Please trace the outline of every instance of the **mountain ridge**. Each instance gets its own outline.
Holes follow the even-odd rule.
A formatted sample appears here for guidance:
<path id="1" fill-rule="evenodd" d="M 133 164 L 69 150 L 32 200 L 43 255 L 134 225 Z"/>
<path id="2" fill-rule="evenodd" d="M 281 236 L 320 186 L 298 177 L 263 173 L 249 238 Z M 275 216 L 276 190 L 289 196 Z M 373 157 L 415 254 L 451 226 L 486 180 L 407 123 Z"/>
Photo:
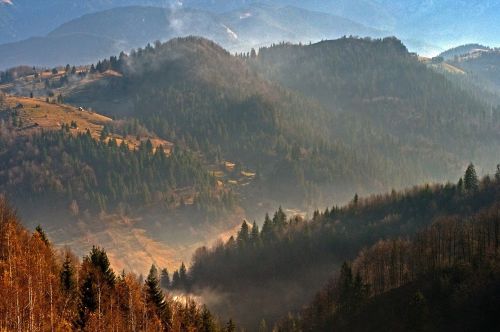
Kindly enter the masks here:
<path id="1" fill-rule="evenodd" d="M 0 67 L 6 68 L 29 63 L 44 66 L 64 65 L 68 63 L 78 65 L 94 62 L 98 59 L 135 48 L 142 47 L 157 40 L 164 41 L 177 37 L 195 35 L 214 40 L 230 51 L 247 52 L 253 48 L 284 40 L 299 42 L 315 41 L 326 38 L 337 38 L 343 35 L 366 35 L 379 36 L 381 32 L 344 18 L 322 13 L 309 11 L 295 7 L 278 7 L 258 5 L 252 5 L 232 12 L 216 14 L 201 10 L 181 7 L 172 7 L 168 8 L 139 6 L 120 7 L 84 15 L 63 24 L 51 31 L 44 37 L 40 37 L 33 41 L 26 40 L 8 44 L 0 45 Z M 78 37 L 85 37 L 87 44 L 83 47 L 67 42 Z M 82 51 L 94 54 L 93 58 L 78 56 Z M 103 37 L 109 40 L 104 47 Z M 243 12 L 251 16 L 245 17 L 240 16 Z M 96 40 L 92 42 L 92 35 Z"/>

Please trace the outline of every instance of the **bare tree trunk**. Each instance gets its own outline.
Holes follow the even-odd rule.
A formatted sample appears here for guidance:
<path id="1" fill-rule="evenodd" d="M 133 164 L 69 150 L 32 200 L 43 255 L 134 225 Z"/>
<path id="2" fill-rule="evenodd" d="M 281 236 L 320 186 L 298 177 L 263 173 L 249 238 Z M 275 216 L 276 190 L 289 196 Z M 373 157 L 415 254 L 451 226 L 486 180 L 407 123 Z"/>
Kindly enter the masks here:
<path id="1" fill-rule="evenodd" d="M 19 292 L 20 291 L 16 290 L 16 308 L 17 324 L 17 328 L 18 332 L 22 332 L 21 325 L 20 307 L 19 300 Z"/>
<path id="2" fill-rule="evenodd" d="M 50 314 L 51 328 L 51 332 L 54 332 L 54 327 L 53 310 L 53 293 L 52 282 L 50 282 Z"/>
<path id="3" fill-rule="evenodd" d="M 132 293 L 130 289 L 129 290 L 129 326 L 130 330 L 135 331 L 135 327 L 134 310 L 132 298 Z"/>
<path id="4" fill-rule="evenodd" d="M 98 331 L 101 331 L 101 288 L 99 284 L 98 286 L 98 322 L 97 327 L 98 325 Z"/>
<path id="5" fill-rule="evenodd" d="M 28 278 L 28 290 L 29 310 L 29 331 L 33 331 L 34 320 L 33 317 L 33 296 L 32 283 L 32 279 L 30 275 Z"/>

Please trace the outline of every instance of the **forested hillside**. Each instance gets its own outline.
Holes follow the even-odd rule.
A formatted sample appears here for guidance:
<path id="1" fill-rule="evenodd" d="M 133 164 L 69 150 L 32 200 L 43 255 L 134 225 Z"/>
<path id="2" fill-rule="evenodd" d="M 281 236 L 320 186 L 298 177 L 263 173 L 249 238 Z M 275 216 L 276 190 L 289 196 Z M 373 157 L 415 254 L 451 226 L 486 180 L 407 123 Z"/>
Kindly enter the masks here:
<path id="1" fill-rule="evenodd" d="M 261 182 L 273 199 L 292 202 L 299 205 L 307 198 L 312 201 L 311 194 L 324 184 L 334 185 L 338 188 L 352 188 L 354 184 L 366 188 L 374 189 L 380 183 L 366 171 L 384 173 L 383 165 L 375 165 L 362 155 L 353 151 L 340 142 L 329 141 L 328 124 L 332 122 L 331 115 L 315 103 L 301 98 L 258 76 L 242 59 L 231 55 L 212 42 L 194 37 L 176 40 L 139 50 L 128 57 L 103 62 L 95 67 L 113 68 L 120 71 L 125 76 L 110 79 L 104 88 L 98 83 L 69 94 L 66 100 L 78 104 L 85 104 L 117 116 L 132 116 L 138 118 L 149 129 L 161 137 L 186 144 L 191 148 L 202 152 L 209 162 L 217 163 L 223 160 L 231 160 L 258 172 L 265 179 L 273 182 Z M 119 104 L 106 103 L 111 98 L 120 100 Z"/>
<path id="2" fill-rule="evenodd" d="M 0 0 L 0 332 L 80 331 L 85 332 L 285 332 L 378 331 L 439 332 L 500 331 L 500 48 L 495 48 L 500 36 L 500 0 L 77 0 Z"/>
<path id="3" fill-rule="evenodd" d="M 153 135 L 135 119 L 113 120 L 90 110 L 62 104 L 60 95 L 46 98 L 25 98 L 0 94 L 0 191 L 16 204 L 28 227 L 44 224 L 48 233 L 59 245 L 68 244 L 80 255 L 87 251 L 91 243 L 105 241 L 113 263 L 117 267 L 139 272 L 143 271 L 152 263 L 167 265 L 177 263 L 190 257 L 193 250 L 200 245 L 200 241 L 210 241 L 213 237 L 234 227 L 228 216 L 238 219 L 242 212 L 233 190 L 215 177 L 199 154 L 181 145 L 174 145 Z"/>
<path id="4" fill-rule="evenodd" d="M 0 200 L 0 298 L 0 331 L 138 331 L 222 331 L 223 327 L 205 307 L 201 307 L 189 300 L 180 302 L 162 291 L 159 282 L 159 272 L 153 265 L 145 281 L 140 280 L 136 275 L 123 272 L 117 275 L 111 267 L 106 253 L 103 249 L 95 247 L 81 261 L 68 250 L 56 251 L 40 226 L 32 233 L 21 226 L 14 211 L 8 205 L 6 200 L 3 196 Z M 227 326 L 235 330 L 234 323 L 230 322 Z"/>
<path id="5" fill-rule="evenodd" d="M 414 239 L 416 233 L 423 231 L 439 220 L 459 218 L 465 220 L 496 207 L 500 198 L 500 170 L 494 179 L 487 177 L 480 182 L 475 173 L 474 167 L 470 165 L 462 179 L 456 184 L 438 185 L 419 187 L 403 192 L 396 192 L 362 199 L 356 196 L 348 206 L 334 207 L 323 212 L 316 212 L 312 220 L 304 221 L 299 218 L 289 218 L 279 209 L 272 218 L 266 218 L 261 229 L 255 224 L 251 226 L 245 222 L 236 236 L 211 248 L 201 248 L 195 253 L 190 270 L 188 288 L 193 292 L 202 294 L 208 290 L 225 295 L 222 303 L 214 302 L 212 307 L 230 314 L 249 327 L 256 327 L 260 319 L 265 319 L 270 324 L 290 311 L 298 310 L 305 301 L 313 295 L 315 287 L 310 286 L 325 284 L 328 279 L 339 267 L 343 261 L 354 259 L 362 249 L 381 240 Z"/>
<path id="6" fill-rule="evenodd" d="M 116 116 L 132 116 L 138 118 L 150 130 L 165 139 L 184 143 L 203 154 L 209 162 L 232 160 L 259 173 L 261 181 L 259 188 L 272 200 L 304 207 L 321 206 L 334 199 L 344 201 L 356 192 L 366 193 L 411 185 L 426 180 L 450 180 L 470 160 L 477 160 L 479 166 L 492 168 L 497 163 L 492 157 L 498 149 L 498 117 L 495 112 L 419 61 L 395 37 L 378 40 L 347 38 L 305 46 L 283 44 L 242 55 L 232 56 L 214 43 L 200 38 L 190 37 L 151 46 L 98 63 L 95 67 L 103 71 L 112 69 L 122 73 L 124 77 L 115 77 L 68 92 L 67 100 L 76 104 L 84 104 Z"/>
<path id="7" fill-rule="evenodd" d="M 430 70 L 413 55 L 409 53 L 401 42 L 394 38 L 374 40 L 344 38 L 334 41 L 328 41 L 306 46 L 284 44 L 259 50 L 259 56 L 252 62 L 266 77 L 298 92 L 305 96 L 315 98 L 327 109 L 338 114 L 331 130 L 333 137 L 349 143 L 358 151 L 371 151 L 386 158 L 389 167 L 395 167 L 393 174 L 398 174 L 396 162 L 412 161 L 404 166 L 414 168 L 409 173 L 421 172 L 439 179 L 453 168 L 453 163 L 462 160 L 475 160 L 490 168 L 494 167 L 496 160 L 491 160 L 492 150 L 498 145 L 490 142 L 498 140 L 499 115 L 449 81 L 445 77 Z"/>
<path id="8" fill-rule="evenodd" d="M 333 329 L 355 331 L 409 330 L 414 331 L 467 331 L 474 330 L 491 331 L 500 329 L 499 311 L 500 273 L 499 259 L 500 231 L 499 204 L 470 217 L 454 216 L 443 217 L 410 240 L 403 238 L 379 241 L 369 249 L 362 250 L 352 264 L 344 263 L 339 274 L 324 290 L 317 294 L 312 303 L 297 316 L 287 318 L 279 324 L 278 331 L 329 331 Z"/>
<path id="9" fill-rule="evenodd" d="M 285 210 L 292 208 L 311 213 L 315 208 L 348 201 L 357 193 L 362 195 L 410 186 L 418 183 L 454 180 L 470 160 L 475 160 L 479 174 L 496 166 L 499 147 L 498 110 L 484 105 L 474 97 L 422 63 L 395 38 L 371 39 L 345 38 L 308 45 L 281 44 L 244 54 L 232 55 L 212 41 L 196 37 L 187 37 L 147 46 L 127 54 L 123 53 L 89 66 L 42 69 L 25 67 L 4 73 L 2 90 L 45 98 L 50 103 L 67 103 L 106 115 L 116 120 L 99 130 L 108 132 L 102 138 L 93 134 L 91 141 L 83 132 L 77 137 L 60 133 L 43 133 L 35 139 L 18 134 L 22 132 L 14 111 L 6 124 L 12 127 L 3 144 L 4 190 L 18 196 L 17 186 L 24 188 L 19 203 L 28 202 L 23 214 L 50 197 L 62 199 L 54 204 L 42 204 L 88 224 L 96 212 L 117 213 L 122 218 L 141 218 L 142 227 L 169 241 L 204 238 L 205 231 L 190 227 L 210 220 L 227 224 L 232 213 L 258 218 L 281 204 Z M 174 145 L 174 153 L 165 147 L 165 156 L 148 146 L 147 139 L 133 139 L 139 132 Z M 127 150 L 112 139 L 118 136 L 143 143 Z M 185 225 L 182 237 L 171 235 L 179 229 L 164 230 L 164 226 Z M 70 132 L 76 131 L 67 120 Z M 18 142 L 23 149 L 14 149 Z M 144 219 L 145 214 L 155 215 Z"/>
<path id="10" fill-rule="evenodd" d="M 24 135 L 23 130 L 28 127 L 38 128 L 39 124 L 23 124 L 19 113 L 23 110 L 13 109 L 3 110 L 0 143 L 1 158 L 0 187 L 18 206 L 34 211 L 45 206 L 49 201 L 54 209 L 70 209 L 73 214 L 86 211 L 97 213 L 101 211 L 113 212 L 118 208 L 126 212 L 134 208 L 156 204 L 168 209 L 177 207 L 181 198 L 176 191 L 180 188 L 192 188 L 199 196 L 210 201 L 195 200 L 200 208 L 209 208 L 212 202 L 221 209 L 231 209 L 231 203 L 227 199 L 231 194 L 216 190 L 215 179 L 211 177 L 197 156 L 186 150 L 164 146 L 154 147 L 150 139 L 145 140 L 137 146 L 130 147 L 125 139 L 120 139 L 120 144 L 113 136 L 109 137 L 111 131 L 120 131 L 126 138 L 134 123 L 122 124 L 121 129 L 114 123 L 105 124 L 100 134 L 100 138 L 93 137 L 89 129 L 85 132 L 73 133 L 78 124 L 74 121 L 61 125 L 61 129 L 34 132 L 30 135 Z"/>
<path id="11" fill-rule="evenodd" d="M 496 49 L 484 48 L 482 49 L 475 49 L 448 60 L 449 63 L 462 69 L 468 73 L 472 80 L 478 87 L 482 87 L 486 91 L 496 95 L 496 99 L 497 105 L 500 104 L 500 80 L 499 76 L 500 72 L 500 50 Z"/>

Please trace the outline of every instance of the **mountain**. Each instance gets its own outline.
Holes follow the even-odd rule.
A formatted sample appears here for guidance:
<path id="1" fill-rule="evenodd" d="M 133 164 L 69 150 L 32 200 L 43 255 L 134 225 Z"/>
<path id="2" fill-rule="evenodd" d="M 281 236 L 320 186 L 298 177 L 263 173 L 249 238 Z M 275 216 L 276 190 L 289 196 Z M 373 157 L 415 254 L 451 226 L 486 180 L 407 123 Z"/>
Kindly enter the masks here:
<path id="1" fill-rule="evenodd" d="M 121 46 L 118 41 L 99 36 L 93 36 L 86 34 L 74 34 L 51 37 L 34 37 L 20 42 L 10 43 L 0 45 L 0 50 L 1 64 L 2 68 L 8 68 L 24 64 L 31 64 L 35 66 L 52 67 L 71 62 L 71 59 L 78 59 L 78 63 L 84 63 L 93 62 L 100 58 L 108 56 L 121 50 Z"/>
<path id="2" fill-rule="evenodd" d="M 496 330 L 500 327 L 500 320 L 492 308 L 498 306 L 499 302 L 497 295 L 500 290 L 500 279 L 497 248 L 498 244 L 498 231 L 488 239 L 475 235 L 498 226 L 497 209 L 493 208 L 473 217 L 473 221 L 455 217 L 442 218 L 427 229 L 418 233 L 412 240 L 404 239 L 381 240 L 370 248 L 361 251 L 352 264 L 344 263 L 340 271 L 314 299 L 309 306 L 294 317 L 285 318 L 276 330 L 281 331 L 299 330 L 306 331 L 329 331 L 333 329 L 355 331 L 416 330 L 439 331 Z M 479 244 L 476 250 L 473 243 Z"/>
<path id="3" fill-rule="evenodd" d="M 288 6 L 283 7 L 259 4 L 255 4 L 225 13 L 221 15 L 221 19 L 225 26 L 229 27 L 244 44 L 248 45 L 247 50 L 251 47 L 258 47 L 283 41 L 301 43 L 314 42 L 324 39 L 334 39 L 346 35 L 368 36 L 375 37 L 380 36 L 382 32 L 342 17 L 320 12 L 305 10 L 298 7 Z"/>
<path id="4" fill-rule="evenodd" d="M 302 95 L 317 100 L 324 107 L 337 115 L 337 121 L 331 125 L 333 137 L 348 143 L 358 151 L 370 146 L 370 150 L 386 156 L 388 160 L 400 160 L 415 154 L 420 156 L 412 162 L 413 166 L 425 160 L 424 164 L 439 167 L 432 153 L 439 151 L 441 156 L 446 155 L 453 159 L 485 161 L 491 169 L 497 161 L 489 160 L 492 154 L 486 150 L 494 147 L 488 143 L 489 139 L 478 133 L 476 125 L 482 127 L 494 137 L 496 128 L 485 129 L 492 124 L 479 119 L 490 111 L 469 95 L 458 89 L 441 75 L 434 73 L 423 65 L 416 56 L 409 54 L 404 45 L 397 39 L 369 40 L 343 38 L 335 41 L 326 41 L 307 46 L 285 44 L 259 49 L 259 56 L 250 61 L 262 75 Z M 437 173 L 439 168 L 433 169 L 422 165 L 422 169 Z M 473 142 L 480 142 L 481 147 L 465 146 Z M 465 145 L 455 144 L 461 140 Z M 408 150 L 400 148 L 407 145 Z"/>
<path id="5" fill-rule="evenodd" d="M 380 32 L 344 18 L 317 12 L 312 12 L 294 7 L 279 7 L 263 5 L 254 5 L 231 12 L 217 15 L 209 12 L 181 7 L 160 8 L 156 7 L 141 7 L 137 6 L 116 8 L 86 15 L 65 23 L 50 32 L 46 36 L 0 45 L 0 69 L 27 64 L 52 67 L 57 65 L 74 64 L 87 64 L 122 51 L 127 52 L 133 48 L 142 47 L 157 40 L 164 41 L 172 38 L 192 35 L 204 37 L 215 41 L 231 51 L 248 51 L 252 48 L 279 42 L 284 40 L 298 42 L 317 41 L 326 38 L 337 38 L 344 35 L 379 36 Z"/>
<path id="6" fill-rule="evenodd" d="M 52 67 L 69 63 L 74 64 L 89 64 L 105 57 L 145 45 L 156 40 L 167 40 L 174 37 L 192 35 L 205 35 L 229 46 L 232 46 L 232 38 L 214 16 L 208 13 L 194 10 L 172 9 L 167 9 L 155 7 L 122 7 L 86 15 L 66 23 L 52 31 L 45 37 L 36 38 L 8 44 L 0 45 L 1 66 L 6 68 L 22 64 L 29 64 Z"/>
<path id="7" fill-rule="evenodd" d="M 14 143 L 5 144 L 5 169 L 22 170 L 35 174 L 45 171 L 54 176 L 43 187 L 62 197 L 61 206 L 71 206 L 70 192 L 78 192 L 77 205 L 88 206 L 97 203 L 105 213 L 101 223 L 89 223 L 96 210 L 82 216 L 84 229 L 97 227 L 95 233 L 106 234 L 106 214 L 140 219 L 140 227 L 150 239 L 161 243 L 204 242 L 204 229 L 231 229 L 234 223 L 233 214 L 255 218 L 280 205 L 304 213 L 337 202 L 348 202 L 356 193 L 365 194 L 409 186 L 426 181 L 446 181 L 458 176 L 461 168 L 471 160 L 476 161 L 479 170 L 494 168 L 498 161 L 498 116 L 496 111 L 483 104 L 409 53 L 401 42 L 395 38 L 377 39 L 344 38 L 307 45 L 279 44 L 248 55 L 233 55 L 212 41 L 193 36 L 173 40 L 100 61 L 93 66 L 44 71 L 27 67 L 3 74 L 0 88 L 10 92 L 55 100 L 55 96 L 77 107 L 83 106 L 125 123 L 107 128 L 108 133 L 133 135 L 139 128 L 154 138 L 169 142 L 187 153 L 166 170 L 152 158 L 133 153 L 128 158 L 137 159 L 144 168 L 134 173 L 102 173 L 99 177 L 119 179 L 119 185 L 88 181 L 85 176 L 75 183 L 70 182 L 72 168 L 58 169 L 56 164 L 43 162 L 33 169 L 22 165 Z M 66 153 L 72 155 L 76 164 L 100 174 L 103 163 L 113 170 L 128 165 L 116 156 L 120 149 L 98 145 L 75 154 L 75 146 L 90 146 L 85 136 L 73 141 L 60 136 L 46 136 L 36 141 L 39 150 L 44 144 L 59 147 L 50 159 L 64 161 Z M 22 175 L 18 180 L 28 188 L 22 191 L 34 202 L 50 195 L 29 184 L 29 177 Z M 40 162 L 29 146 L 36 143 L 20 138 L 27 150 L 25 159 Z M 62 233 L 60 238 L 81 239 L 74 228 L 65 228 L 71 233 Z M 2 184 L 5 191 L 13 193 L 9 177 L 7 172 Z M 170 178 L 190 176 L 190 181 L 178 182 Z M 156 173 L 165 181 L 153 181 Z M 71 209 L 65 208 L 66 218 L 70 218 Z M 138 186 L 134 178 L 140 178 L 144 185 Z M 113 228 L 123 236 L 123 228 Z M 184 252 L 188 257 L 192 246 Z M 91 159 L 99 151 L 99 158 Z"/>
<path id="8" fill-rule="evenodd" d="M 492 49 L 488 47 L 483 45 L 477 44 L 465 44 L 467 45 L 462 45 L 452 48 L 441 53 L 438 55 L 441 57 L 445 60 L 452 60 L 456 56 L 460 57 L 474 52 L 483 51 L 488 51 Z"/>
<path id="9" fill-rule="evenodd" d="M 450 60 L 450 63 L 481 78 L 500 89 L 500 79 L 499 75 L 500 71 L 500 51 L 495 49 L 489 49 L 485 50 L 481 49 L 475 49 L 472 51 L 462 55 L 455 59 Z"/>
<path id="10" fill-rule="evenodd" d="M 394 37 L 378 40 L 347 38 L 308 45 L 280 44 L 249 55 L 233 56 L 216 44 L 205 39 L 190 37 L 140 49 L 128 56 L 124 54 L 99 63 L 94 67 L 104 74 L 109 68 L 120 74 L 105 77 L 89 75 L 84 84 L 69 78 L 65 84 L 52 84 L 54 93 L 64 95 L 65 100 L 75 105 L 83 105 L 117 118 L 135 117 L 154 134 L 168 141 L 180 142 L 199 152 L 213 165 L 228 160 L 256 173 L 264 185 L 255 182 L 244 189 L 248 209 L 261 211 L 262 199 L 307 209 L 329 203 L 333 199 L 345 202 L 357 192 L 366 193 L 411 185 L 425 180 L 442 181 L 457 176 L 465 163 L 474 159 L 481 168 L 494 168 L 498 137 L 498 117 L 496 113 L 422 63 Z"/>
<path id="11" fill-rule="evenodd" d="M 87 109 L 81 109 L 60 103 L 61 96 L 44 99 L 0 95 L 1 138 L 0 149 L 2 170 L 0 174 L 0 191 L 19 208 L 26 226 L 32 228 L 39 224 L 44 224 L 49 235 L 59 244 L 71 245 L 79 256 L 89 250 L 89 242 L 105 242 L 114 266 L 141 273 L 154 263 L 166 268 L 186 260 L 201 242 L 209 242 L 221 233 L 233 228 L 233 224 L 225 218 L 230 215 L 238 219 L 242 213 L 230 188 L 222 183 L 218 184 L 198 155 L 153 135 L 134 119 L 116 121 Z"/>
<path id="12" fill-rule="evenodd" d="M 470 44 L 457 47 L 442 53 L 441 56 L 445 61 L 445 65 L 450 65 L 462 71 L 463 75 L 451 75 L 451 81 L 456 82 L 464 88 L 469 90 L 479 98 L 497 108 L 500 103 L 500 82 L 499 78 L 500 50 L 476 44 Z"/>
<path id="13" fill-rule="evenodd" d="M 215 311 L 227 313 L 242 323 L 246 328 L 255 330 L 263 318 L 271 326 L 290 312 L 299 311 L 304 303 L 313 299 L 318 285 L 326 285 L 329 279 L 337 276 L 343 261 L 352 261 L 372 296 L 382 295 L 405 285 L 417 292 L 420 282 L 429 286 L 424 276 L 440 275 L 432 269 L 443 271 L 443 292 L 452 291 L 453 283 L 474 283 L 474 276 L 468 274 L 483 267 L 488 271 L 490 258 L 498 273 L 498 263 L 488 252 L 495 252 L 499 232 L 489 231 L 489 237 L 481 237 L 498 224 L 498 204 L 500 189 L 500 172 L 493 178 L 487 177 L 480 181 L 476 177 L 473 166 L 469 166 L 464 177 L 454 184 L 415 187 L 404 191 L 363 198 L 356 197 L 347 205 L 315 212 L 312 219 L 304 221 L 300 216 L 286 216 L 280 208 L 271 218 L 267 216 L 261 225 L 243 223 L 239 232 L 224 243 L 219 243 L 210 248 L 201 248 L 195 253 L 189 273 L 188 290 L 202 297 Z M 299 313 L 297 322 L 285 326 L 282 330 L 289 331 L 294 324 L 298 330 L 316 331 L 331 330 L 334 310 L 341 310 L 336 299 L 343 296 L 345 300 L 356 301 L 355 292 L 344 295 L 337 287 L 329 287 L 325 293 L 320 293 L 307 311 Z M 372 314 L 364 319 L 348 316 L 349 310 L 344 318 L 334 322 L 340 325 L 346 322 L 360 330 L 371 325 L 367 318 L 379 323 L 378 318 Z M 464 269 L 464 281 L 446 278 L 448 268 Z M 431 297 L 429 305 L 441 308 L 434 314 L 447 316 L 445 310 L 449 305 Z M 474 302 L 474 293 L 467 295 L 456 290 L 460 299 Z M 374 297 L 374 302 L 392 308 L 397 306 L 397 299 L 391 302 L 392 306 Z M 396 324 L 407 317 L 394 318 L 384 324 Z M 455 307 L 451 304 L 450 310 L 468 310 L 464 306 Z M 487 295 L 481 304 L 484 309 L 488 304 Z M 374 304 L 367 309 L 380 313 Z M 402 297 L 400 301 L 408 303 L 409 297 Z M 481 293 L 484 284 L 476 284 Z M 478 247 L 466 243 L 482 243 Z M 369 328 L 380 330 L 379 324 Z M 426 298 L 432 290 L 425 289 Z M 358 306 L 346 308 L 358 311 Z M 301 318 L 306 324 L 300 326 Z M 438 327 L 443 321 L 436 321 Z M 494 283 L 498 284 L 498 274 Z M 477 323 L 482 319 L 474 318 Z M 354 279 L 356 272 L 350 275 Z"/>
<path id="14" fill-rule="evenodd" d="M 154 6 L 160 7 L 166 5 L 165 1 L 159 0 L 77 0 L 73 1 L 55 0 L 49 0 L 41 2 L 34 0 L 4 0 L 0 2 L 0 44 L 14 42 L 33 37 L 39 37 L 43 36 L 61 24 L 86 14 L 118 7 L 135 5 Z"/>
<path id="15" fill-rule="evenodd" d="M 233 1 L 231 0 L 217 0 L 213 1 L 195 0 L 184 0 L 183 5 L 187 7 L 198 8 L 220 13 L 236 10 L 240 10 L 247 6 L 256 4 L 258 5 L 263 4 L 280 7 L 292 6 L 317 12 L 321 12 L 343 17 L 356 21 L 362 22 L 367 25 L 383 29 L 390 25 L 388 23 L 392 19 L 389 12 L 378 1 L 368 0 L 362 0 L 352 1 L 346 0 L 332 1 L 312 0 L 308 1 L 290 0 L 274 0 L 264 1 L 242 0 Z"/>
<path id="16" fill-rule="evenodd" d="M 499 3 L 493 0 L 487 1 L 474 0 L 470 1 L 454 1 L 450 0 L 434 1 L 425 1 L 415 0 L 402 2 L 394 0 L 355 0 L 326 1 L 316 0 L 307 1 L 289 0 L 270 0 L 265 3 L 280 6 L 290 5 L 313 11 L 317 11 L 347 18 L 367 26 L 382 30 L 394 35 L 403 40 L 412 50 L 425 55 L 436 55 L 456 43 L 464 43 L 479 42 L 485 44 L 497 44 L 499 32 L 495 23 L 500 11 Z M 234 10 L 256 2 L 250 1 L 236 1 L 220 0 L 214 1 L 192 0 L 185 0 L 183 5 L 218 12 Z"/>
<path id="17" fill-rule="evenodd" d="M 365 178 L 366 188 L 377 185 L 360 169 L 368 160 L 351 152 L 340 143 L 331 143 L 326 140 L 329 129 L 326 124 L 332 122 L 331 116 L 316 104 L 303 99 L 265 80 L 252 70 L 243 58 L 231 55 L 219 46 L 208 40 L 193 37 L 173 40 L 165 44 L 139 50 L 123 61 L 123 77 L 112 78 L 104 87 L 97 82 L 75 92 L 69 91 L 65 95 L 68 101 L 101 110 L 116 117 L 131 116 L 138 118 L 151 130 L 161 136 L 185 142 L 193 149 L 198 150 L 215 163 L 225 160 L 235 161 L 241 167 L 246 167 L 259 173 L 261 178 L 275 173 L 273 186 L 264 186 L 274 200 L 293 201 L 302 207 L 304 192 L 309 190 L 312 196 L 316 187 L 323 187 L 325 179 L 320 174 L 326 175 L 328 184 L 338 181 L 337 187 L 351 186 L 350 179 L 360 184 L 360 179 Z M 356 173 L 342 166 L 342 156 L 350 155 L 353 169 L 360 170 Z M 109 104 L 110 99 L 120 100 L 118 104 Z M 261 190 L 256 183 L 248 189 Z M 315 117 L 311 117 L 305 112 L 306 108 Z M 260 195 L 254 195 L 256 200 L 261 200 Z"/>
<path id="18" fill-rule="evenodd" d="M 107 0 L 78 1 L 69 3 L 61 0 L 52 0 L 42 3 L 31 0 L 18 0 L 14 1 L 3 1 L 0 5 L 0 44 L 23 40 L 34 36 L 41 37 L 61 25 L 86 14 L 121 7 L 134 5 L 164 7 L 174 11 L 197 9 L 211 13 L 217 16 L 242 11 L 249 7 L 270 7 L 281 10 L 286 9 L 278 15 L 290 14 L 285 20 L 292 20 L 299 16 L 285 8 L 292 7 L 303 10 L 302 17 L 311 16 L 310 12 L 318 12 L 336 17 L 353 21 L 362 26 L 361 30 L 348 31 L 347 35 L 362 35 L 373 30 L 384 31 L 386 35 L 395 35 L 404 40 L 411 50 L 426 55 L 436 55 L 453 44 L 477 42 L 493 45 L 497 43 L 496 19 L 500 10 L 499 4 L 495 1 L 466 1 L 460 2 L 448 0 L 444 1 L 408 1 L 404 3 L 392 0 L 322 1 L 272 0 L 264 2 L 243 0 L 239 1 L 218 0 L 214 1 L 196 0 L 174 1 L 161 1 L 157 0 L 143 1 L 129 0 L 125 1 Z M 293 35 L 283 34 L 282 27 L 273 24 L 260 30 L 266 32 L 280 32 L 281 40 L 294 41 Z M 340 36 L 328 34 L 314 35 L 313 41 Z M 316 21 L 312 19 L 307 21 L 301 20 L 307 31 L 312 22 L 314 26 Z M 238 51 L 249 50 L 252 45 L 246 42 L 243 48 L 239 46 Z M 308 42 L 309 34 L 304 35 L 301 41 Z M 227 26 L 229 35 L 234 30 L 232 26 Z M 258 46 L 270 40 L 252 43 Z M 181 35 L 172 35 L 159 40 L 164 40 Z M 213 35 L 200 35 L 214 39 Z M 143 44 L 155 40 L 143 40 Z M 297 24 L 294 31 L 300 31 Z M 353 25 L 350 21 L 347 26 Z M 368 34 L 373 37 L 378 35 Z"/>

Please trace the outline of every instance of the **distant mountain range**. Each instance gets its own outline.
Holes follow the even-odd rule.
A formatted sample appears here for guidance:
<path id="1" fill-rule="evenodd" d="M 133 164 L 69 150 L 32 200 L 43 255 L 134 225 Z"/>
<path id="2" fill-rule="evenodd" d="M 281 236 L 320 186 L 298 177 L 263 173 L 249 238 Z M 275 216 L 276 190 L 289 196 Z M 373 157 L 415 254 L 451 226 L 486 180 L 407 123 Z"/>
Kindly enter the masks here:
<path id="1" fill-rule="evenodd" d="M 497 45 L 500 29 L 497 20 L 500 10 L 500 3 L 496 1 L 457 1 L 445 0 L 441 1 L 351 0 L 322 1 L 274 0 L 261 1 L 243 0 L 122 0 L 77 0 L 73 1 L 53 0 L 38 1 L 30 0 L 0 0 L 0 68 L 27 63 L 48 66 L 70 63 L 83 63 L 141 46 L 158 39 L 164 41 L 174 37 L 197 35 L 214 40 L 230 51 L 250 51 L 250 47 L 259 47 L 282 41 L 305 42 L 336 38 L 345 34 L 374 37 L 394 35 L 401 39 L 410 50 L 425 55 L 435 55 L 456 44 L 478 42 L 487 45 Z M 65 47 L 72 33 L 82 41 L 82 46 Z"/>
<path id="2" fill-rule="evenodd" d="M 482 51 L 489 51 L 492 49 L 491 48 L 483 45 L 477 44 L 465 44 L 467 45 L 463 45 L 452 48 L 443 52 L 439 54 L 439 56 L 446 60 L 454 59 L 455 57 L 459 57 L 467 55 L 473 52 Z"/>
<path id="3" fill-rule="evenodd" d="M 85 64 L 119 52 L 145 46 L 149 42 L 169 40 L 174 37 L 193 35 L 205 37 L 215 41 L 231 51 L 248 51 L 253 47 L 266 46 L 272 43 L 281 41 L 302 42 L 316 41 L 325 38 L 337 38 L 344 35 L 379 36 L 381 32 L 347 19 L 329 14 L 314 12 L 290 6 L 278 7 L 263 5 L 253 5 L 222 14 L 215 14 L 207 11 L 177 7 L 166 8 L 137 6 L 121 7 L 84 15 L 61 25 L 43 37 L 32 38 L 18 42 L 0 45 L 0 69 L 23 64 L 42 66 L 52 66 L 69 64 Z"/>
<path id="4" fill-rule="evenodd" d="M 442 53 L 440 55 L 447 63 L 462 70 L 466 73 L 466 82 L 469 87 L 471 86 L 478 93 L 480 98 L 494 105 L 500 105 L 500 49 L 496 49 L 477 44 L 467 44 L 452 49 Z"/>
<path id="5" fill-rule="evenodd" d="M 408 0 L 404 1 L 396 0 L 311 0 L 307 1 L 295 0 L 269 0 L 265 3 L 282 6 L 291 5 L 310 10 L 323 12 L 344 17 L 381 30 L 388 31 L 402 39 L 416 51 L 426 50 L 430 54 L 436 54 L 439 49 L 443 50 L 460 43 L 479 42 L 486 44 L 497 44 L 500 33 L 500 27 L 497 22 L 500 12 L 500 2 L 493 0 L 471 0 L 465 1 L 443 0 Z M 240 7 L 254 1 L 244 0 L 215 0 L 211 1 L 199 0 L 184 0 L 183 4 L 190 7 L 221 12 Z"/>
<path id="6" fill-rule="evenodd" d="M 32 37 L 39 37 L 43 36 L 60 25 L 71 20 L 86 14 L 105 10 L 121 6 L 139 5 L 164 6 L 167 2 L 163 0 L 73 0 L 69 1 L 65 0 L 46 0 L 42 1 L 34 0 L 0 0 L 0 43 L 14 42 Z"/>

